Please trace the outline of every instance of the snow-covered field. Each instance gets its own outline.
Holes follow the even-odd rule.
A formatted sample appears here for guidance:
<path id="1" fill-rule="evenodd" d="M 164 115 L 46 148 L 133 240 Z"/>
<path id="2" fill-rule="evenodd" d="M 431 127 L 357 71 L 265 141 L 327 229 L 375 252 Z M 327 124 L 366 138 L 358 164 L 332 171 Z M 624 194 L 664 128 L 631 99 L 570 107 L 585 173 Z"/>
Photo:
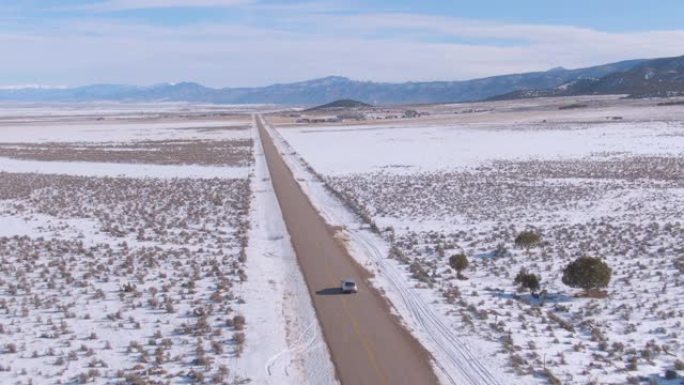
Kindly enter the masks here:
<path id="1" fill-rule="evenodd" d="M 262 158 L 253 144 L 257 139 L 250 116 L 187 120 L 184 116 L 165 120 L 103 122 L 92 117 L 107 112 L 76 108 L 79 115 L 71 123 L 69 112 L 53 106 L 60 123 L 42 123 L 43 115 L 35 119 L 27 112 L 20 122 L 0 123 L 0 380 L 1 384 L 146 383 L 275 384 L 334 383 L 334 372 L 282 222 L 270 209 L 277 206 Z M 154 107 L 142 106 L 148 116 L 159 113 Z"/>
<path id="2" fill-rule="evenodd" d="M 233 120 L 238 119 L 248 122 L 250 114 L 256 110 L 263 110 L 274 109 L 273 106 L 263 105 L 230 105 L 194 104 L 178 102 L 158 103 L 127 103 L 105 102 L 81 103 L 56 103 L 50 104 L 21 102 L 0 104 L 0 122 L 30 122 L 64 120 L 71 122 L 81 120 L 92 120 L 93 118 L 119 120 L 142 119 L 169 117 L 176 119 L 180 117 L 229 117 Z"/>
<path id="3" fill-rule="evenodd" d="M 680 155 L 684 150 L 684 122 L 655 122 L 634 124 L 625 122 L 621 123 L 529 124 L 505 125 L 479 124 L 449 124 L 430 126 L 422 126 L 418 124 L 393 125 L 339 126 L 305 127 L 281 129 L 282 135 L 317 171 L 326 175 L 341 175 L 385 171 L 393 174 L 425 171 L 450 170 L 476 167 L 493 160 L 561 160 L 593 155 L 616 155 L 622 153 L 637 155 L 663 154 Z"/>
<path id="4" fill-rule="evenodd" d="M 682 379 L 665 380 L 666 374 L 684 376 L 684 326 L 684 223 L 684 122 L 672 121 L 577 122 L 508 124 L 450 123 L 423 126 L 419 123 L 283 128 L 278 130 L 301 180 L 332 224 L 345 225 L 356 256 L 376 273 L 376 284 L 383 288 L 408 326 L 435 356 L 436 364 L 452 374 L 455 383 L 479 383 L 466 377 L 488 378 L 475 368 L 460 371 L 448 365 L 481 363 L 502 383 L 620 384 L 649 382 L 678 385 Z M 581 256 L 600 256 L 613 270 L 606 298 L 590 298 L 560 282 L 564 265 Z M 521 269 L 540 275 L 544 294 L 537 298 L 519 289 L 512 280 Z M 542 234 L 542 244 L 528 251 L 514 247 L 514 238 L 525 229 Z M 465 253 L 470 263 L 462 281 L 448 265 L 450 255 Z M 359 218 L 371 227 L 359 228 Z M 355 220 L 344 211 L 358 214 Z"/>
<path id="5" fill-rule="evenodd" d="M 240 139 L 249 138 L 249 127 L 251 122 L 245 118 L 220 120 L 213 119 L 192 119 L 162 120 L 151 119 L 147 121 L 136 120 L 111 122 L 91 119 L 86 121 L 77 120 L 73 121 L 42 122 L 31 120 L 24 122 L 0 122 L 0 129 L 2 133 L 2 143 L 22 143 L 26 142 L 37 143 L 68 143 L 72 142 L 93 143 L 154 140 L 160 140 Z"/>

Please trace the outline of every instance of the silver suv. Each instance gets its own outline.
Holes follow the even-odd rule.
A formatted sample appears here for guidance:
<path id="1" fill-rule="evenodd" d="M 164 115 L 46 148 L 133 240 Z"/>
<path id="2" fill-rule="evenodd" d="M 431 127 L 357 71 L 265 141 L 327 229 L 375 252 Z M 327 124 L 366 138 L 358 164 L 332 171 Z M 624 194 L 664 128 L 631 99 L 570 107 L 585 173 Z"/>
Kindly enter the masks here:
<path id="1" fill-rule="evenodd" d="M 341 289 L 342 293 L 357 293 L 358 291 L 357 285 L 355 281 L 350 278 L 348 278 L 341 281 Z"/>

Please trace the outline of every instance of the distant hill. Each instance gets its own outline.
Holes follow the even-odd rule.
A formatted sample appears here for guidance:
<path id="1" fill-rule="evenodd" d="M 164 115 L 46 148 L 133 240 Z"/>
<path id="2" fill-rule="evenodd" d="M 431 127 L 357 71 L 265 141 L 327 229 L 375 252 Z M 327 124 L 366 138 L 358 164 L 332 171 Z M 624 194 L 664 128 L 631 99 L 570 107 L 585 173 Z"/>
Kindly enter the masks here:
<path id="1" fill-rule="evenodd" d="M 49 102 L 98 102 L 103 101 L 126 102 L 191 102 L 229 104 L 271 104 L 294 105 L 318 105 L 342 99 L 363 100 L 376 105 L 392 104 L 445 103 L 483 100 L 494 96 L 529 90 L 544 90 L 557 89 L 566 85 L 599 79 L 615 73 L 625 73 L 649 61 L 643 60 L 632 60 L 579 69 L 570 70 L 560 67 L 548 71 L 496 76 L 474 80 L 389 83 L 350 80 L 344 77 L 334 76 L 301 82 L 249 88 L 210 88 L 194 83 L 160 84 L 146 87 L 122 85 L 94 85 L 72 88 L 56 89 L 36 88 L 0 89 L 0 101 Z"/>
<path id="2" fill-rule="evenodd" d="M 634 97 L 653 96 L 666 96 L 684 92 L 684 55 L 680 57 L 657 59 L 649 61 L 626 71 L 609 74 L 598 81 L 575 90 L 578 92 L 600 94 L 629 94 Z"/>
<path id="3" fill-rule="evenodd" d="M 306 111 L 320 111 L 341 109 L 356 108 L 364 108 L 373 107 L 372 105 L 362 102 L 356 100 L 348 99 L 340 99 L 326 104 L 307 109 Z"/>
<path id="4" fill-rule="evenodd" d="M 551 88 L 517 90 L 490 98 L 490 100 L 499 100 L 549 96 L 605 95 L 610 94 L 626 94 L 633 98 L 652 97 L 684 96 L 684 56 L 664 58 L 643 61 L 632 67 L 624 70 L 610 73 L 598 78 L 591 78 L 579 79 Z"/>

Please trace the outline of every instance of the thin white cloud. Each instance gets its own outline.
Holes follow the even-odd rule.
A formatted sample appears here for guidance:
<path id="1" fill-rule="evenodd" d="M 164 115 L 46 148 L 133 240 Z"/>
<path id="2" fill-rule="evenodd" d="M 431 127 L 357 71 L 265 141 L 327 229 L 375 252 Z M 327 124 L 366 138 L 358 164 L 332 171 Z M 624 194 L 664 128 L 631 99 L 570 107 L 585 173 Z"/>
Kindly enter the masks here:
<path id="1" fill-rule="evenodd" d="M 310 23 L 313 29 L 332 35 L 348 36 L 352 35 L 369 37 L 378 36 L 390 36 L 390 40 L 409 42 L 447 42 L 438 46 L 464 49 L 468 47 L 485 51 L 489 48 L 499 47 L 511 52 L 525 51 L 528 56 L 525 61 L 527 70 L 543 69 L 557 66 L 580 67 L 628 59 L 664 56 L 676 56 L 684 54 L 684 29 L 634 32 L 607 32 L 589 28 L 574 26 L 506 23 L 483 20 L 473 20 L 442 16 L 398 13 L 377 13 L 349 15 L 299 15 L 299 23 Z M 502 67 L 504 73 L 516 72 L 516 67 L 511 65 L 518 60 L 513 56 L 503 56 L 493 60 L 485 55 L 480 58 L 460 58 L 466 62 L 480 62 L 480 71 L 472 71 L 484 75 L 498 74 L 493 69 Z"/>
<path id="2" fill-rule="evenodd" d="M 50 85 L 32 84 L 23 84 L 21 85 L 6 85 L 0 86 L 0 90 L 12 90 L 35 89 L 44 89 L 42 90 L 51 89 L 65 89 L 69 87 L 65 86 L 54 86 Z"/>
<path id="3" fill-rule="evenodd" d="M 512 24 L 431 16 L 394 14 L 359 15 L 319 14 L 315 17 L 298 14 L 289 14 L 279 19 L 278 28 L 247 24 L 198 24 L 168 27 L 120 21 L 95 20 L 64 22 L 43 33 L 34 29 L 0 33 L 0 50 L 14 53 L 0 61 L 0 83 L 77 84 L 104 82 L 148 84 L 169 81 L 196 81 L 212 86 L 249 86 L 308 79 L 335 74 L 362 80 L 389 81 L 456 80 L 546 69 L 560 65 L 574 68 L 628 59 L 684 55 L 684 30 L 618 33 L 568 26 Z M 506 45 L 486 40 L 506 40 Z"/>
<path id="4" fill-rule="evenodd" d="M 101 12 L 116 11 L 143 9 L 177 8 L 181 7 L 185 8 L 226 7 L 232 7 L 252 4 L 254 0 L 107 0 L 102 2 L 83 6 L 79 9 Z"/>

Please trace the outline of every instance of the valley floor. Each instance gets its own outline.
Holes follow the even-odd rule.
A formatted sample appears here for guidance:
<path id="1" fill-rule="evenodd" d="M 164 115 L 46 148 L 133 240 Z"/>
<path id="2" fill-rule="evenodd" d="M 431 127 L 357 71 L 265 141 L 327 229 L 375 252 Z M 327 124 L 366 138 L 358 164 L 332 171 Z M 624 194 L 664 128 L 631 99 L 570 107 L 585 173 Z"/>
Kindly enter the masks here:
<path id="1" fill-rule="evenodd" d="M 410 329 L 434 356 L 436 366 L 452 383 L 479 383 L 469 377 L 466 364 L 478 362 L 501 383 L 541 383 L 557 381 L 573 384 L 678 383 L 684 369 L 684 346 L 681 342 L 684 302 L 682 208 L 684 204 L 684 115 L 671 109 L 650 111 L 652 120 L 611 119 L 611 115 L 634 116 L 633 106 L 611 107 L 600 106 L 577 112 L 575 121 L 569 112 L 548 107 L 572 100 L 540 100 L 541 107 L 522 113 L 503 103 L 482 104 L 481 119 L 452 117 L 463 106 L 424 106 L 429 118 L 394 122 L 288 126 L 276 127 L 301 180 L 332 224 L 341 227 L 357 259 L 375 274 L 374 284 L 383 290 Z M 614 271 L 605 298 L 590 298 L 561 282 L 563 267 L 580 256 L 598 256 Z M 537 298 L 513 284 L 520 270 L 540 275 L 544 294 Z M 515 247 L 514 238 L 524 230 L 540 233 L 543 243 L 529 251 Z M 463 252 L 471 262 L 462 279 L 449 267 L 449 256 Z M 505 123 L 513 113 L 520 123 Z"/>
<path id="2" fill-rule="evenodd" d="M 335 383 L 334 370 L 278 209 L 250 114 L 210 119 L 182 115 L 170 120 L 155 118 L 155 107 L 170 113 L 167 106 L 149 107 L 149 118 L 131 118 L 126 111 L 119 113 L 79 110 L 79 116 L 31 109 L 29 113 L 13 110 L 21 119 L 0 118 L 0 355 L 0 382 L 21 384 L 92 383 L 248 383 L 272 384 Z M 59 116 L 57 123 L 45 118 Z M 108 119 L 94 119 L 104 113 Z"/>
<path id="3" fill-rule="evenodd" d="M 442 384 L 680 384 L 684 375 L 684 223 L 684 108 L 658 105 L 658 100 L 622 100 L 616 97 L 583 97 L 429 106 L 389 107 L 369 120 L 329 124 L 294 124 L 298 111 L 264 113 L 268 131 L 299 186 L 357 264 L 367 270 L 368 284 L 387 298 L 393 315 L 430 355 L 432 368 Z M 0 106 L 0 384 L 122 383 L 335 384 L 337 371 L 313 305 L 318 302 L 305 282 L 283 218 L 254 119 L 255 108 L 172 105 Z M 599 257 L 613 269 L 610 284 L 593 296 L 563 283 L 563 268 L 582 255 Z M 535 294 L 520 288 L 513 280 L 521 270 L 541 276 L 541 288 Z M 540 234 L 542 242 L 529 249 L 516 247 L 515 238 L 524 230 Z M 470 263 L 460 276 L 450 267 L 449 256 L 463 253 Z M 417 109 L 420 117 L 383 119 L 406 108 Z"/>

